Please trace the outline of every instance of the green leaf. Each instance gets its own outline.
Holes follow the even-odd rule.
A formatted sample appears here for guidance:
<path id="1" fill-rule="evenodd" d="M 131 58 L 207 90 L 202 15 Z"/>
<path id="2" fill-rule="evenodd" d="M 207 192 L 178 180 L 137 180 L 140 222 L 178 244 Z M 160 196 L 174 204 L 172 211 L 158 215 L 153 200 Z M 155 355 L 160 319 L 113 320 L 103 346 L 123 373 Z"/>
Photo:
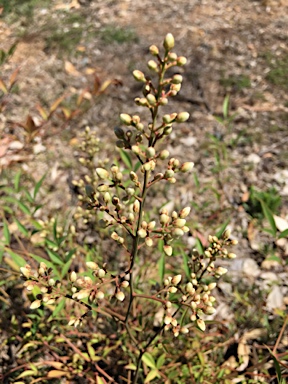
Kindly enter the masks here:
<path id="1" fill-rule="evenodd" d="M 23 190 L 23 191 L 27 199 L 30 204 L 34 204 L 34 200 L 32 196 L 28 190 L 24 189 Z"/>
<path id="2" fill-rule="evenodd" d="M 17 194 L 20 190 L 20 180 L 22 172 L 20 171 L 18 171 L 15 176 L 14 179 L 14 187 Z"/>
<path id="3" fill-rule="evenodd" d="M 121 158 L 124 163 L 128 168 L 130 170 L 132 170 L 133 165 L 130 156 L 127 151 L 125 151 L 122 149 L 120 149 L 120 154 Z"/>
<path id="4" fill-rule="evenodd" d="M 152 355 L 149 353 L 147 352 L 146 351 L 142 357 L 142 361 L 149 367 L 152 368 L 156 368 L 156 364 L 154 359 Z"/>
<path id="5" fill-rule="evenodd" d="M 216 235 L 218 239 L 221 237 L 230 221 L 230 219 L 227 219 L 222 225 L 218 231 L 217 231 Z"/>
<path id="6" fill-rule="evenodd" d="M 276 372 L 278 383 L 281 384 L 282 382 L 282 375 L 279 363 L 278 361 L 271 350 L 267 347 L 271 355 L 274 362 L 274 364 Z"/>
<path id="7" fill-rule="evenodd" d="M 223 115 L 224 119 L 227 119 L 229 112 L 229 101 L 230 97 L 231 96 L 227 95 L 226 96 L 223 103 Z"/>
<path id="8" fill-rule="evenodd" d="M 184 249 L 181 246 L 180 251 L 183 258 L 183 268 L 186 275 L 189 280 L 191 278 L 189 264 L 188 265 L 189 260 L 188 256 Z"/>
<path id="9" fill-rule="evenodd" d="M 35 199 L 41 187 L 43 182 L 46 177 L 47 174 L 44 174 L 36 184 L 34 189 L 33 194 L 34 199 Z"/>
<path id="10" fill-rule="evenodd" d="M 57 305 L 53 311 L 51 315 L 48 319 L 48 323 L 50 321 L 57 316 L 60 311 L 65 307 L 66 300 L 67 299 L 63 297 L 61 300 L 60 299 Z"/>
<path id="11" fill-rule="evenodd" d="M 161 283 L 164 279 L 165 271 L 165 252 L 161 252 L 161 254 L 160 258 L 158 262 L 158 268 L 159 276 Z"/>
<path id="12" fill-rule="evenodd" d="M 277 231 L 277 229 L 276 224 L 274 219 L 273 214 L 271 211 L 262 199 L 259 199 L 263 213 L 268 222 L 269 222 L 273 236 L 276 237 Z"/>
<path id="13" fill-rule="evenodd" d="M 283 231 L 282 231 L 278 237 L 278 239 L 279 239 L 283 238 L 288 237 L 288 229 L 287 229 Z"/>
<path id="14" fill-rule="evenodd" d="M 159 369 L 162 367 L 166 359 L 166 355 L 165 353 L 160 356 L 159 357 L 157 360 L 156 367 Z"/>
<path id="15" fill-rule="evenodd" d="M 202 254 L 203 254 L 205 250 L 205 249 L 201 241 L 197 236 L 195 239 L 195 243 L 196 243 L 195 247 L 201 255 Z"/>
<path id="16" fill-rule="evenodd" d="M 138 160 L 134 167 L 134 172 L 137 172 L 138 170 L 141 166 L 141 162 L 139 161 Z"/>
<path id="17" fill-rule="evenodd" d="M 8 223 L 4 217 L 3 222 L 3 232 L 5 240 L 5 245 L 9 245 L 11 240 L 11 239 Z"/>
<path id="18" fill-rule="evenodd" d="M 157 377 L 161 377 L 161 376 L 158 370 L 156 369 L 154 369 L 150 371 L 146 377 L 144 381 L 144 383 L 148 383 L 150 382 Z"/>
<path id="19" fill-rule="evenodd" d="M 3 199 L 4 200 L 8 202 L 10 202 L 16 204 L 24 214 L 30 215 L 31 213 L 29 209 L 26 205 L 16 198 L 15 198 L 11 196 L 4 196 Z"/>
<path id="20" fill-rule="evenodd" d="M 20 232 L 26 237 L 30 236 L 29 235 L 29 231 L 26 228 L 18 219 L 14 218 L 14 222 L 15 221 Z"/>
<path id="21" fill-rule="evenodd" d="M 47 248 L 45 248 L 46 252 L 48 253 L 49 257 L 53 263 L 57 264 L 62 266 L 64 263 L 64 262 L 61 258 L 56 252 L 51 250 Z"/>
<path id="22" fill-rule="evenodd" d="M 15 253 L 11 250 L 10 249 L 6 249 L 6 251 L 10 254 L 11 258 L 19 268 L 22 267 L 24 267 L 27 263 L 24 258 L 23 258 L 19 255 Z"/>
<path id="23" fill-rule="evenodd" d="M 73 260 L 71 259 L 67 261 L 63 267 L 61 271 L 61 278 L 64 278 L 68 271 L 70 267 Z"/>
<path id="24" fill-rule="evenodd" d="M 70 262 L 70 260 L 75 253 L 76 252 L 76 248 L 72 248 L 74 249 L 70 250 L 68 254 L 67 254 L 65 258 L 65 262 L 66 264 L 69 260 Z"/>

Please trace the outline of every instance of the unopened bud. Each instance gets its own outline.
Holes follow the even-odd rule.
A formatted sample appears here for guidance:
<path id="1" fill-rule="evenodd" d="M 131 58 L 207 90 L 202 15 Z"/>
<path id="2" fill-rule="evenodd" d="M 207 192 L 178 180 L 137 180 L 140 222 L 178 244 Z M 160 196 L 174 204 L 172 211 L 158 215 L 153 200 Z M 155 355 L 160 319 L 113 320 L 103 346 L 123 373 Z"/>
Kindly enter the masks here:
<path id="1" fill-rule="evenodd" d="M 200 330 L 205 331 L 206 327 L 205 322 L 201 319 L 197 319 L 196 323 Z"/>
<path id="2" fill-rule="evenodd" d="M 180 169 L 181 172 L 185 173 L 190 171 L 194 167 L 194 163 L 192 162 L 186 162 L 184 163 L 183 163 Z"/>
<path id="3" fill-rule="evenodd" d="M 114 132 L 117 138 L 122 139 L 125 137 L 124 134 L 124 133 L 123 129 L 119 127 L 115 127 L 114 130 Z"/>
<path id="4" fill-rule="evenodd" d="M 171 256 L 173 252 L 173 248 L 169 245 L 164 245 L 163 248 L 164 252 L 167 256 Z"/>
<path id="5" fill-rule="evenodd" d="M 186 57 L 182 56 L 181 56 L 177 58 L 177 65 L 180 66 L 184 66 L 187 62 L 187 61 Z"/>
<path id="6" fill-rule="evenodd" d="M 146 150 L 146 156 L 149 158 L 151 158 L 155 156 L 155 151 L 154 147 L 148 147 Z"/>
<path id="7" fill-rule="evenodd" d="M 179 213 L 180 218 L 182 218 L 182 219 L 187 217 L 189 214 L 191 210 L 191 208 L 190 207 L 186 207 L 182 209 Z"/>
<path id="8" fill-rule="evenodd" d="M 133 77 L 134 75 L 135 80 L 142 82 L 146 82 L 146 79 L 144 73 L 138 70 L 134 70 L 133 73 Z"/>
<path id="9" fill-rule="evenodd" d="M 118 291 L 115 296 L 116 296 L 117 300 L 121 301 L 121 302 L 125 299 L 125 295 L 122 291 Z"/>
<path id="10" fill-rule="evenodd" d="M 145 243 L 148 247 L 152 247 L 153 245 L 153 241 L 150 237 L 146 237 L 145 239 Z"/>
<path id="11" fill-rule="evenodd" d="M 109 173 L 106 169 L 102 168 L 96 168 L 96 172 L 99 178 L 102 179 L 108 179 L 109 177 Z"/>
<path id="12" fill-rule="evenodd" d="M 174 38 L 172 34 L 170 33 L 168 33 L 165 38 L 163 44 L 164 47 L 166 51 L 170 51 L 169 50 L 173 49 L 173 48 L 175 44 Z"/>
<path id="13" fill-rule="evenodd" d="M 157 46 L 155 45 L 151 45 L 149 49 L 150 53 L 154 56 L 157 56 L 159 54 L 159 50 Z"/>
<path id="14" fill-rule="evenodd" d="M 173 122 L 176 118 L 177 117 L 177 113 L 173 113 L 171 114 L 167 114 L 163 116 L 163 121 L 165 124 L 169 124 Z"/>
<path id="15" fill-rule="evenodd" d="M 181 75 L 177 74 L 173 76 L 172 81 L 173 84 L 181 84 L 183 80 L 183 77 Z"/>
<path id="16" fill-rule="evenodd" d="M 158 67 L 157 63 L 153 60 L 149 60 L 147 64 L 149 69 L 156 71 L 157 71 Z"/>
<path id="17" fill-rule="evenodd" d="M 145 229 L 142 228 L 137 231 L 139 232 L 137 232 L 139 237 L 144 238 L 147 236 L 147 233 Z"/>
<path id="18" fill-rule="evenodd" d="M 178 285 L 180 282 L 182 278 L 182 275 L 179 274 L 179 275 L 174 276 L 172 279 L 171 283 L 174 285 Z"/>
<path id="19" fill-rule="evenodd" d="M 181 123 L 186 122 L 189 118 L 190 114 L 187 112 L 181 112 L 177 115 L 176 122 Z"/>

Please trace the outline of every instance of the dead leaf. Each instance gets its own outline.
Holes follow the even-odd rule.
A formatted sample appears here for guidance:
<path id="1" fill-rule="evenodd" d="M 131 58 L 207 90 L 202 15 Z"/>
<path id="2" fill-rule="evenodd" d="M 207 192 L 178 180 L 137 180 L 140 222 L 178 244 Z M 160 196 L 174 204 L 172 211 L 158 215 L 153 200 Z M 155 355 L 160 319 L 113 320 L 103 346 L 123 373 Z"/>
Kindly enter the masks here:
<path id="1" fill-rule="evenodd" d="M 288 229 L 288 221 L 284 219 L 283 218 L 276 215 L 273 215 L 273 216 L 277 229 L 281 232 L 286 231 L 284 230 Z"/>
<path id="2" fill-rule="evenodd" d="M 245 340 L 239 342 L 237 352 L 240 362 L 242 362 L 242 363 L 237 369 L 237 371 L 242 371 L 248 366 L 249 362 L 250 347 L 247 345 Z"/>
<path id="3" fill-rule="evenodd" d="M 65 61 L 65 71 L 70 75 L 78 77 L 82 75 L 81 74 L 75 67 L 71 62 L 67 61 Z"/>

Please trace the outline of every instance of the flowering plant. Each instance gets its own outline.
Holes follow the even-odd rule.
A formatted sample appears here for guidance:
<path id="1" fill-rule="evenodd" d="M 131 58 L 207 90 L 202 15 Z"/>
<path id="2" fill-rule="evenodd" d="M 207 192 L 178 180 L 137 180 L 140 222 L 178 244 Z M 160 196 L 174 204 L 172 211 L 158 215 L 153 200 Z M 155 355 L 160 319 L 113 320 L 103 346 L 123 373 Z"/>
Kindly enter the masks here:
<path id="1" fill-rule="evenodd" d="M 220 237 L 209 236 L 209 246 L 202 253 L 194 250 L 185 254 L 184 270 L 180 273 L 175 267 L 176 273 L 166 273 L 173 263 L 172 258 L 179 262 L 182 256 L 176 253 L 174 243 L 190 231 L 186 222 L 191 210 L 189 206 L 171 212 L 163 206 L 151 220 L 152 213 L 146 214 L 150 191 L 160 183 L 176 184 L 177 174 L 188 173 L 193 169 L 193 161 L 182 162 L 175 158 L 171 157 L 167 149 L 159 149 L 160 145 L 171 133 L 175 124 L 185 123 L 189 118 L 189 113 L 185 111 L 179 113 L 175 112 L 159 116 L 160 108 L 168 104 L 169 98 L 176 96 L 180 90 L 183 77 L 179 74 L 166 76 L 170 67 L 183 67 L 187 60 L 173 52 L 174 44 L 174 37 L 169 32 L 163 41 L 164 53 L 162 57 L 157 46 L 151 45 L 150 52 L 155 59 L 148 61 L 148 67 L 156 77 L 156 82 L 139 70 L 133 72 L 134 78 L 143 84 L 143 96 L 135 99 L 136 105 L 148 110 L 150 114 L 150 121 L 146 126 L 138 115 L 120 114 L 120 120 L 123 126 L 113 129 L 117 138 L 116 146 L 127 154 L 131 166 L 129 170 L 113 163 L 110 167 L 104 165 L 96 168 L 94 176 L 98 186 L 86 185 L 86 192 L 90 209 L 101 214 L 101 224 L 110 231 L 111 238 L 117 245 L 124 259 L 125 269 L 115 272 L 109 272 L 109 263 L 100 264 L 89 260 L 86 265 L 90 271 L 79 276 L 75 271 L 70 272 L 68 285 L 54 278 L 52 269 L 42 262 L 37 272 L 33 272 L 28 264 L 21 268 L 27 290 L 32 291 L 37 287 L 39 291 L 31 305 L 32 310 L 46 304 L 51 305 L 62 296 L 80 304 L 84 310 L 76 316 L 71 316 L 68 324 L 77 328 L 92 311 L 116 322 L 119 328 L 126 331 L 127 349 L 131 342 L 137 350 L 136 357 L 133 363 L 128 369 L 134 370 L 133 383 L 138 382 L 143 357 L 155 340 L 171 330 L 173 335 L 186 334 L 195 327 L 204 332 L 206 317 L 215 313 L 213 290 L 216 286 L 218 278 L 228 271 L 217 263 L 218 259 L 233 259 L 235 255 L 226 249 L 238 242 L 230 239 L 230 230 L 225 230 Z M 143 282 L 138 275 L 140 265 L 148 266 L 147 255 L 152 263 L 156 245 L 162 252 L 159 264 L 159 272 L 151 294 L 151 285 Z M 146 314 L 141 302 L 144 300 L 155 303 L 148 308 L 151 321 L 145 321 L 140 317 Z M 86 128 L 86 134 L 90 135 L 90 129 Z"/>

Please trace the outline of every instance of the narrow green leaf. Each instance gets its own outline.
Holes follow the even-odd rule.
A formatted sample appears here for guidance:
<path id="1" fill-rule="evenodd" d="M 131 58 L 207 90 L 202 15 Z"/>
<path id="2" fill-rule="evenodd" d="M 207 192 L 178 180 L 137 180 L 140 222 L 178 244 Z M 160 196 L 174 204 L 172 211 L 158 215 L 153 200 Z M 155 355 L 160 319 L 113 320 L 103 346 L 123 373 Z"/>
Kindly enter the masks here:
<path id="1" fill-rule="evenodd" d="M 279 384 L 283 383 L 282 382 L 282 375 L 279 363 L 278 361 L 271 350 L 270 349 L 269 347 L 268 349 L 271 355 L 274 362 L 275 370 L 276 370 L 277 380 Z"/>
<path id="2" fill-rule="evenodd" d="M 229 112 L 229 101 L 230 97 L 231 96 L 227 95 L 226 96 L 223 103 L 223 115 L 224 119 L 227 119 Z"/>
<path id="3" fill-rule="evenodd" d="M 16 265 L 20 268 L 20 267 L 24 267 L 27 263 L 24 258 L 23 258 L 19 255 L 14 252 L 10 249 L 6 249 L 6 250 L 9 254 Z"/>
<path id="4" fill-rule="evenodd" d="M 76 248 L 72 248 L 74 249 L 70 250 L 68 254 L 67 254 L 65 258 L 65 262 L 66 264 L 69 260 L 70 262 L 70 260 L 75 253 L 76 252 Z"/>
<path id="5" fill-rule="evenodd" d="M 23 191 L 27 199 L 30 204 L 34 204 L 34 200 L 32 196 L 28 190 L 24 189 L 23 190 Z"/>
<path id="6" fill-rule="evenodd" d="M 201 255 L 202 254 L 203 254 L 205 249 L 201 241 L 198 237 L 196 237 L 195 242 L 196 242 L 196 246 L 195 247 Z"/>
<path id="7" fill-rule="evenodd" d="M 54 222 L 53 227 L 53 236 L 54 240 L 58 246 L 58 241 L 57 226 L 57 218 Z"/>
<path id="8" fill-rule="evenodd" d="M 8 223 L 4 217 L 3 224 L 3 232 L 5 240 L 5 245 L 9 245 L 11 240 L 11 239 Z"/>
<path id="9" fill-rule="evenodd" d="M 132 170 L 133 166 L 132 161 L 129 154 L 128 153 L 128 152 L 122 149 L 120 149 L 120 154 L 121 158 L 124 163 L 129 169 L 130 170 Z"/>
<path id="10" fill-rule="evenodd" d="M 61 278 L 63 279 L 67 273 L 71 265 L 72 261 L 72 259 L 71 259 L 69 260 L 67 261 L 69 262 L 66 262 L 61 271 Z"/>
<path id="11" fill-rule="evenodd" d="M 49 257 L 53 263 L 57 264 L 62 266 L 64 263 L 64 262 L 61 258 L 57 253 L 57 252 L 54 251 L 47 248 L 45 249 L 49 256 Z"/>
<path id="12" fill-rule="evenodd" d="M 134 167 L 134 172 L 137 172 L 138 170 L 141 166 L 141 162 L 139 161 L 137 161 Z"/>
<path id="13" fill-rule="evenodd" d="M 283 231 L 282 231 L 278 237 L 278 239 L 279 239 L 283 238 L 288 237 L 288 229 L 287 229 Z"/>
<path id="14" fill-rule="evenodd" d="M 18 219 L 14 218 L 14 222 L 15 221 L 20 232 L 26 237 L 28 237 L 30 233 L 29 232 L 26 228 Z"/>
<path id="15" fill-rule="evenodd" d="M 221 237 L 230 221 L 230 219 L 227 219 L 222 225 L 218 231 L 217 231 L 216 235 L 218 239 Z"/>
<path id="16" fill-rule="evenodd" d="M 45 179 L 47 174 L 44 174 L 36 184 L 34 189 L 33 194 L 34 199 L 35 199 L 41 187 L 43 182 Z"/>
<path id="17" fill-rule="evenodd" d="M 160 258 L 158 262 L 158 266 L 159 276 L 161 283 L 164 279 L 165 271 L 165 253 L 163 252 L 161 252 L 161 254 Z"/>
<path id="18" fill-rule="evenodd" d="M 146 351 L 142 357 L 142 361 L 149 367 L 152 368 L 156 368 L 156 364 L 154 359 L 152 355 L 149 353 L 147 352 Z"/>
<path id="19" fill-rule="evenodd" d="M 60 299 L 57 305 L 53 311 L 51 315 L 48 319 L 48 322 L 52 319 L 56 317 L 61 310 L 65 307 L 66 300 L 67 299 L 63 297 L 61 300 Z"/>
<path id="20" fill-rule="evenodd" d="M 14 187 L 17 194 L 20 190 L 20 182 L 21 174 L 22 174 L 21 170 L 17 172 L 14 178 Z"/>
<path id="21" fill-rule="evenodd" d="M 16 198 L 15 198 L 11 196 L 4 196 L 2 199 L 9 202 L 16 204 L 24 214 L 30 215 L 31 213 L 28 207 L 22 202 Z"/>
<path id="22" fill-rule="evenodd" d="M 276 224 L 274 219 L 273 214 L 271 211 L 262 199 L 259 199 L 263 213 L 265 217 L 269 223 L 272 231 L 273 236 L 275 237 L 277 233 L 277 229 Z"/>
<path id="23" fill-rule="evenodd" d="M 189 280 L 191 278 L 189 264 L 188 265 L 189 260 L 188 256 L 184 249 L 181 246 L 180 251 L 183 258 L 183 268 L 186 275 Z"/>

